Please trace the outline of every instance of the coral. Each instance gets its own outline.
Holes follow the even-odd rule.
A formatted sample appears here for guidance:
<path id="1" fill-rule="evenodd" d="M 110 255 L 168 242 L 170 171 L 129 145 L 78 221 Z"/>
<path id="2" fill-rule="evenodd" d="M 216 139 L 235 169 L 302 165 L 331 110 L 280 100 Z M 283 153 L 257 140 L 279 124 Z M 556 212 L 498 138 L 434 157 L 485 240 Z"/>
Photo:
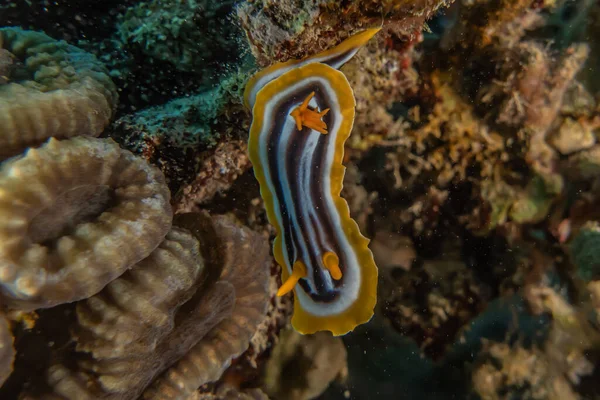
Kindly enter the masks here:
<path id="1" fill-rule="evenodd" d="M 108 67 L 122 94 L 123 109 L 136 113 L 141 108 L 154 107 L 174 98 L 185 97 L 200 91 L 206 92 L 221 84 L 222 76 L 242 63 L 244 49 L 239 25 L 232 23 L 230 15 L 235 1 L 185 0 L 158 0 L 138 1 L 126 0 L 117 4 L 111 12 L 118 15 L 113 25 L 116 29 L 111 36 L 99 42 L 93 42 L 88 45 Z M 203 116 L 194 115 L 192 119 L 196 121 Z M 191 127 L 188 131 L 197 131 L 196 127 Z M 167 118 L 175 117 L 172 113 Z"/>
<path id="2" fill-rule="evenodd" d="M 410 270 L 416 258 L 416 253 L 412 241 L 409 237 L 390 231 L 382 229 L 377 232 L 371 243 L 370 247 L 373 252 L 375 260 L 379 270 L 383 274 L 387 274 L 393 272 L 396 268 L 400 268 L 406 271 Z"/>
<path id="3" fill-rule="evenodd" d="M 0 85 L 4 85 L 4 84 L 8 83 L 9 77 L 14 67 L 14 56 L 7 50 L 0 48 Z"/>
<path id="4" fill-rule="evenodd" d="M 239 140 L 232 140 L 220 143 L 213 152 L 202 161 L 195 179 L 189 184 L 183 187 L 177 199 L 176 212 L 187 212 L 194 211 L 200 206 L 209 202 L 214 198 L 216 194 L 228 190 L 236 179 L 252 166 L 247 155 L 247 145 L 245 141 Z"/>
<path id="5" fill-rule="evenodd" d="M 238 6 L 237 13 L 248 39 L 253 54 L 260 66 L 265 66 L 275 61 L 286 61 L 290 59 L 300 59 L 333 46 L 358 30 L 383 24 L 385 30 L 409 39 L 419 33 L 425 21 L 441 7 L 451 2 L 444 0 L 421 0 L 417 1 L 395 0 L 378 1 L 366 0 L 354 0 L 346 2 L 340 2 L 332 0 L 313 0 L 300 2 L 287 0 L 279 2 L 262 1 L 245 1 Z"/>
<path id="6" fill-rule="evenodd" d="M 542 176 L 534 175 L 529 182 L 527 186 L 513 202 L 509 211 L 509 215 L 512 221 L 519 223 L 534 223 L 542 221 L 548 214 L 551 206 L 555 198 L 562 192 L 563 186 L 563 180 L 559 177 L 555 176 L 550 176 L 545 179 Z M 551 178 L 558 178 L 553 180 Z"/>
<path id="7" fill-rule="evenodd" d="M 343 181 L 342 196 L 348 203 L 350 213 L 357 223 L 362 232 L 367 232 L 369 218 L 373 213 L 373 209 L 371 205 L 376 197 L 376 193 L 369 193 L 362 184 L 363 177 L 358 168 L 353 164 L 349 164 L 346 170 Z"/>
<path id="8" fill-rule="evenodd" d="M 146 386 L 171 363 L 183 354 L 216 323 L 224 317 L 231 308 L 235 300 L 232 288 L 226 284 L 217 283 L 203 295 L 201 304 L 192 309 L 190 303 L 181 307 L 181 314 L 173 321 L 173 314 L 166 326 L 166 331 L 154 338 L 141 336 L 142 342 L 147 341 L 141 351 L 103 352 L 101 347 L 93 352 L 98 355 L 91 361 L 80 361 L 80 371 L 71 372 L 63 365 L 54 365 L 48 372 L 48 381 L 54 392 L 54 396 L 63 399 L 98 398 L 117 399 L 137 399 Z M 197 303 L 199 299 L 192 298 L 191 303 Z M 152 398 L 145 394 L 143 398 Z M 106 350 L 111 348 L 107 345 Z"/>
<path id="9" fill-rule="evenodd" d="M 570 117 L 566 117 L 562 122 L 560 126 L 549 138 L 550 144 L 558 150 L 563 155 L 567 155 L 581 151 L 590 148 L 596 143 L 596 139 L 594 135 L 594 129 L 599 126 L 597 121 L 594 125 L 589 123 L 592 122 L 585 119 L 576 120 Z"/>
<path id="10" fill-rule="evenodd" d="M 382 313 L 400 333 L 413 339 L 425 354 L 435 359 L 442 356 L 461 328 L 484 309 L 489 297 L 489 289 L 477 279 L 476 274 L 464 264 L 457 249 L 451 247 L 453 243 L 446 243 L 441 256 L 435 259 L 423 260 L 422 265 L 412 268 L 406 273 L 400 266 L 390 273 L 383 275 L 380 284 L 380 296 L 379 307 Z"/>
<path id="11" fill-rule="evenodd" d="M 398 219 L 401 226 L 412 226 L 417 235 L 437 230 L 441 211 L 453 196 L 449 189 L 456 190 L 466 185 L 472 193 L 471 198 L 478 199 L 476 204 L 482 205 L 479 198 L 483 197 L 483 209 L 479 210 L 475 207 L 469 209 L 466 221 L 474 230 L 491 229 L 499 222 L 504 222 L 503 217 L 495 210 L 487 208 L 487 203 L 496 208 L 496 195 L 506 177 L 516 180 L 517 172 L 507 168 L 522 159 L 523 154 L 508 148 L 508 142 L 519 138 L 504 139 L 501 133 L 492 129 L 473 112 L 472 108 L 451 85 L 451 76 L 436 70 L 431 76 L 430 86 L 437 99 L 430 113 L 419 117 L 419 126 L 414 129 L 402 129 L 395 144 L 391 146 L 385 146 L 385 173 L 378 176 L 385 188 L 382 192 L 391 192 L 390 188 L 409 193 L 413 200 L 407 207 L 403 207 Z M 507 210 L 524 188 L 516 187 L 503 192 L 506 204 Z M 458 210 L 459 215 L 464 211 Z"/>
<path id="12" fill-rule="evenodd" d="M 589 281 L 600 278 L 600 253 L 598 253 L 600 236 L 600 224 L 596 221 L 590 221 L 585 224 L 573 238 L 569 245 L 570 254 L 574 264 L 576 266 L 578 275 L 584 280 Z"/>
<path id="13" fill-rule="evenodd" d="M 268 285 L 268 296 L 269 300 L 266 315 L 258 325 L 247 350 L 240 356 L 233 360 L 231 366 L 224 372 L 219 381 L 214 384 L 203 385 L 197 393 L 198 399 L 216 400 L 223 399 L 234 399 L 239 398 L 243 400 L 254 398 L 259 399 L 269 399 L 260 389 L 246 389 L 257 385 L 259 380 L 261 371 L 271 355 L 273 347 L 278 342 L 281 330 L 290 324 L 293 307 L 292 299 L 288 297 L 277 297 L 276 293 L 281 283 L 280 278 L 281 267 L 273 260 L 271 267 Z M 241 386 L 247 390 L 240 390 Z"/>
<path id="14" fill-rule="evenodd" d="M 268 267 L 272 261 L 269 255 L 268 243 L 263 237 L 242 227 L 227 217 L 214 217 L 217 236 L 222 238 L 225 251 L 224 267 L 220 279 L 233 286 L 235 293 L 235 305 L 230 316 L 222 321 L 204 337 L 183 357 L 155 382 L 144 394 L 145 399 L 162 399 L 173 398 L 184 399 L 205 383 L 217 380 L 234 359 L 247 349 L 250 341 L 258 326 L 265 316 L 268 300 L 267 284 L 268 280 Z"/>
<path id="15" fill-rule="evenodd" d="M 22 157 L 6 161 L 0 169 L 1 212 L 0 235 L 2 245 L 0 249 L 2 298 L 7 303 L 25 310 L 41 307 L 47 307 L 88 297 L 96 293 L 131 266 L 145 257 L 162 241 L 171 224 L 170 194 L 160 171 L 124 150 L 111 140 L 78 137 L 63 141 L 52 139 L 39 149 L 31 149 Z"/>
<path id="16" fill-rule="evenodd" d="M 0 387 L 10 375 L 13 369 L 13 363 L 15 356 L 15 351 L 13 347 L 13 338 L 8 321 L 3 314 L 0 314 Z"/>
<path id="17" fill-rule="evenodd" d="M 318 332 L 313 335 L 304 336 L 288 329 L 280 334 L 280 340 L 273 350 L 272 355 L 266 366 L 264 381 L 264 389 L 269 396 L 274 399 L 306 400 L 316 398 L 321 395 L 336 378 L 344 377 L 347 373 L 347 356 L 345 347 L 340 338 L 333 337 L 329 332 Z"/>
<path id="18" fill-rule="evenodd" d="M 418 35 L 413 39 L 403 42 L 393 33 L 383 39 L 370 41 L 357 55 L 341 68 L 351 84 L 356 100 L 356 114 L 353 130 L 347 145 L 350 149 L 363 152 L 375 145 L 392 145 L 398 141 L 402 142 L 402 134 L 406 127 L 405 121 L 395 115 L 398 105 L 414 96 L 419 89 L 420 78 L 413 64 L 414 60 L 418 58 L 415 48 L 422 40 L 422 35 Z"/>
<path id="19" fill-rule="evenodd" d="M 565 377 L 555 372 L 543 352 L 535 349 L 531 350 L 518 346 L 512 346 L 502 343 L 497 343 L 486 341 L 484 350 L 479 356 L 478 364 L 473 372 L 473 390 L 484 400 L 497 400 L 517 398 L 522 399 L 557 400 L 561 399 L 570 400 L 575 400 L 580 398 L 572 389 Z"/>
<path id="20" fill-rule="evenodd" d="M 450 35 L 450 42 L 455 41 L 452 49 L 470 58 L 467 63 L 460 57 L 452 58 L 457 65 L 463 65 L 462 82 L 466 92 L 478 100 L 477 109 L 486 114 L 486 120 L 494 119 L 501 129 L 511 133 L 513 150 L 518 144 L 525 151 L 524 160 L 531 169 L 546 180 L 557 173 L 555 166 L 558 157 L 555 150 L 547 143 L 548 139 L 562 151 L 570 151 L 562 143 L 573 140 L 573 135 L 581 135 L 580 131 L 572 130 L 560 132 L 561 118 L 560 110 L 566 103 L 568 90 L 576 84 L 575 77 L 581 69 L 589 54 L 589 47 L 583 43 L 574 44 L 560 52 L 553 51 L 541 41 L 524 38 L 527 32 L 540 26 L 543 21 L 541 10 L 551 8 L 555 2 L 551 0 L 533 4 L 528 1 L 501 1 L 496 3 L 485 0 L 480 0 L 473 2 L 464 2 L 456 29 Z M 488 75 L 483 82 L 471 78 L 475 67 L 480 69 L 479 74 Z"/>
<path id="21" fill-rule="evenodd" d="M 501 64 L 499 76 L 495 82 L 479 91 L 483 103 L 499 103 L 497 122 L 522 128 L 519 133 L 526 138 L 528 144 L 526 160 L 534 171 L 545 176 L 555 174 L 556 153 L 546 141 L 550 134 L 561 108 L 565 94 L 583 65 L 589 53 L 588 47 L 582 44 L 573 46 L 565 50 L 559 59 L 554 61 L 552 55 L 539 43 L 526 41 L 517 45 L 508 52 L 508 61 Z M 578 131 L 570 131 L 572 136 Z"/>
<path id="22" fill-rule="evenodd" d="M 0 12 L 3 25 L 26 27 L 44 32 L 51 37 L 60 38 L 70 43 L 81 42 L 81 39 L 88 40 L 95 40 L 109 36 L 114 29 L 115 21 L 118 15 L 117 11 L 123 9 L 136 0 L 108 0 L 101 2 L 88 2 L 76 0 L 68 3 L 54 3 L 50 1 L 12 0 L 13 1 L 0 3 Z M 71 17 L 69 23 L 65 23 L 66 17 Z"/>
<path id="23" fill-rule="evenodd" d="M 15 341 L 14 370 L 0 389 L 0 398 L 147 399 L 392 398 L 577 399 L 598 397 L 600 335 L 600 276 L 596 240 L 600 229 L 599 3 L 594 0 L 12 0 L 0 6 L 5 23 L 64 39 L 86 52 L 39 34 L 12 28 L 0 30 L 0 113 L 13 106 L 15 88 L 31 94 L 33 100 L 84 93 L 68 104 L 79 117 L 73 119 L 55 103 L 27 107 L 18 119 L 24 138 L 39 130 L 39 141 L 16 146 L 1 159 L 44 143 L 41 129 L 54 129 L 57 139 L 102 133 L 143 159 L 136 161 L 159 177 L 161 170 L 176 211 L 235 215 L 246 227 L 233 222 L 230 217 L 175 216 L 163 209 L 164 236 L 145 235 L 142 239 L 104 224 L 102 207 L 115 207 L 116 194 L 104 188 L 54 193 L 63 190 L 63 175 L 87 174 L 87 158 L 81 166 L 61 166 L 72 153 L 55 150 L 56 158 L 44 155 L 49 147 L 71 143 L 57 141 L 3 163 L 0 182 L 12 179 L 17 197 L 0 186 L 0 253 L 24 236 L 23 246 L 39 246 L 54 264 L 62 242 L 75 232 L 103 229 L 97 241 L 119 234 L 121 256 L 150 236 L 157 241 L 127 266 L 83 257 L 96 242 L 77 242 L 77 260 L 65 260 L 36 275 L 36 264 L 19 256 L 19 270 L 45 280 L 38 297 L 12 296 L 6 262 L 0 258 L 0 302 L 10 322 L 8 342 Z M 362 29 L 383 27 L 341 70 L 349 78 L 357 103 L 352 135 L 346 143 L 344 192 L 351 214 L 372 239 L 371 248 L 380 270 L 378 307 L 371 322 L 339 340 L 326 334 L 305 337 L 288 330 L 292 304 L 291 298 L 276 297 L 280 269 L 269 255 L 269 239 L 273 236 L 246 153 L 249 112 L 243 108 L 240 93 L 252 69 L 321 52 Z M 59 198 L 32 220 L 33 231 L 19 221 L 23 205 L 45 202 L 49 195 Z M 119 155 L 106 161 L 117 172 L 85 180 L 123 179 L 123 185 L 133 184 L 131 169 L 120 167 Z M 19 168 L 21 177 L 9 176 L 8 166 L 36 159 L 44 168 Z M 156 186 L 167 203 L 169 194 L 162 179 Z M 8 350 L 0 317 L 0 350 Z M 8 358 L 0 351 L 0 381 Z M 43 173 L 43 185 L 25 175 Z M 119 88 L 120 106 L 115 117 L 116 89 Z M 113 142 L 99 141 L 106 148 L 117 149 Z"/>
<path id="24" fill-rule="evenodd" d="M 215 393 L 204 393 L 196 392 L 185 400 L 269 400 L 268 396 L 264 392 L 259 389 L 248 389 L 240 391 L 228 385 L 224 385 L 219 387 Z"/>
<path id="25" fill-rule="evenodd" d="M 600 343 L 600 332 L 590 320 L 583 309 L 579 309 L 570 304 L 564 297 L 558 294 L 556 290 L 546 287 L 539 287 L 538 294 L 544 307 L 544 311 L 551 313 L 552 317 L 552 325 L 544 349 L 550 364 L 561 371 L 573 386 L 579 384 L 582 377 L 592 373 L 596 366 L 588 358 L 593 350 L 599 349 Z"/>
<path id="26" fill-rule="evenodd" d="M 534 399 L 582 399 L 575 387 L 581 383 L 582 378 L 592 373 L 596 366 L 587 358 L 588 350 L 597 349 L 600 342 L 600 333 L 591 325 L 587 316 L 567 303 L 556 291 L 542 284 L 536 287 L 533 294 L 542 310 L 551 313 L 552 321 L 549 334 L 543 345 L 526 348 L 519 343 L 510 344 L 486 341 L 484 348 L 478 357 L 473 373 L 473 389 L 483 399 L 509 399 L 513 398 Z"/>
<path id="27" fill-rule="evenodd" d="M 597 178 L 600 173 L 600 145 L 596 145 L 586 150 L 584 150 L 569 157 L 567 168 L 567 174 L 572 178 L 579 180 L 588 180 Z"/>
<path id="28" fill-rule="evenodd" d="M 270 351 L 273 344 L 277 342 L 282 328 L 288 326 L 290 322 L 293 309 L 293 303 L 290 297 L 282 296 L 276 296 L 280 284 L 281 268 L 278 264 L 274 263 L 271 268 L 268 289 L 270 300 L 265 318 L 258 326 L 254 335 L 251 339 L 249 350 L 245 354 L 246 362 L 254 369 L 258 369 L 258 358 L 264 355 L 265 352 Z"/>
<path id="29" fill-rule="evenodd" d="M 515 45 L 520 41 L 527 31 L 535 28 L 542 24 L 542 19 L 538 12 L 544 7 L 551 7 L 556 0 L 542 1 L 533 4 L 530 0 L 502 0 L 498 1 L 482 0 L 471 1 L 467 0 L 460 0 L 460 15 L 456 24 L 446 37 L 444 45 L 448 47 L 457 45 L 465 48 L 472 47 L 478 50 L 487 47 L 509 48 Z"/>
<path id="30" fill-rule="evenodd" d="M 260 236 L 237 224 L 228 217 L 210 217 L 206 214 L 180 214 L 174 218 L 174 226 L 163 242 L 153 253 L 122 276 L 109 284 L 103 291 L 77 305 L 77 321 L 72 329 L 78 355 L 76 368 L 68 364 L 58 363 L 48 370 L 48 382 L 54 392 L 41 398 L 104 398 L 111 399 L 160 398 L 188 398 L 203 383 L 217 379 L 233 358 L 246 349 L 251 336 L 264 315 L 267 299 L 266 285 L 267 265 L 271 262 L 266 241 Z"/>
<path id="31" fill-rule="evenodd" d="M 498 80 L 481 90 L 483 103 L 496 102 L 500 99 L 504 98 L 499 110 L 498 121 L 504 123 L 515 126 L 523 125 L 532 129 L 545 131 L 550 127 L 560 109 L 564 95 L 574 78 L 581 68 L 589 52 L 585 45 L 574 46 L 566 50 L 560 59 L 554 61 L 552 54 L 539 43 L 531 41 L 525 41 L 508 50 L 509 60 L 501 64 Z"/>
<path id="32" fill-rule="evenodd" d="M 540 17 L 538 7 L 530 8 L 531 2 L 515 2 L 505 8 L 483 0 L 462 6 L 456 27 L 446 39 L 450 44 L 455 37 L 456 42 L 445 50 L 448 60 L 441 62 L 424 56 L 422 61 L 429 61 L 435 66 L 421 71 L 420 102 L 408 109 L 407 117 L 387 122 L 388 130 L 377 144 L 384 151 L 386 173 L 375 178 L 383 181 L 379 197 L 398 196 L 398 191 L 410 199 L 416 199 L 403 208 L 414 211 L 412 217 L 404 210 L 400 226 L 404 228 L 411 225 L 416 233 L 437 230 L 444 219 L 435 224 L 434 215 L 452 213 L 473 232 L 482 235 L 508 223 L 526 224 L 542 222 L 564 189 L 563 177 L 559 174 L 560 156 L 553 146 L 565 153 L 580 151 L 594 145 L 593 129 L 598 125 L 590 110 L 594 102 L 584 102 L 590 95 L 572 95 L 583 91 L 574 79 L 588 56 L 588 47 L 582 44 L 574 45 L 559 53 L 534 40 L 522 40 L 524 29 L 510 39 L 503 32 L 522 19 Z M 481 27 L 462 34 L 461 25 Z M 385 124 L 386 118 L 381 117 L 377 120 Z M 480 18 L 484 11 L 490 18 Z M 368 125 L 362 135 L 371 131 Z"/>
<path id="33" fill-rule="evenodd" d="M 236 38 L 236 28 L 228 19 L 228 14 L 234 2 L 230 0 L 223 1 L 189 0 L 150 0 L 133 5 L 121 16 L 117 27 L 120 41 L 131 48 L 136 49 L 151 58 L 171 63 L 178 69 L 184 71 L 202 72 L 207 68 L 206 64 L 226 63 L 235 59 L 236 55 L 240 53 L 240 43 Z"/>
<path id="34" fill-rule="evenodd" d="M 214 89 L 186 97 L 179 98 L 162 105 L 151 107 L 141 111 L 123 116 L 111 126 L 111 137 L 136 154 L 161 168 L 173 193 L 177 193 L 183 184 L 189 184 L 196 176 L 196 181 L 186 186 L 185 191 L 212 191 L 211 197 L 217 189 L 207 179 L 206 175 L 213 176 L 225 175 L 223 184 L 227 185 L 250 165 L 245 153 L 245 141 L 246 130 L 249 125 L 248 116 L 242 110 L 242 98 L 241 89 L 248 75 L 240 70 L 230 74 Z M 231 175 L 219 172 L 231 166 L 222 164 L 227 161 L 224 156 L 240 164 Z M 218 172 L 212 169 L 213 164 L 210 160 L 220 163 Z"/>
<path id="35" fill-rule="evenodd" d="M 88 353 L 92 359 L 84 358 L 79 363 L 79 383 L 74 382 L 63 366 L 55 366 L 49 372 L 49 380 L 56 393 L 69 399 L 74 395 L 85 396 L 86 386 L 92 389 L 90 395 L 114 398 L 137 398 L 153 379 L 189 350 L 195 343 L 231 312 L 234 302 L 234 289 L 227 283 L 213 283 L 208 291 L 201 290 L 209 272 L 216 276 L 223 260 L 210 258 L 211 248 L 216 244 L 207 242 L 214 239 L 215 233 L 208 221 L 200 220 L 194 224 L 202 231 L 203 246 L 189 230 L 175 226 L 156 250 L 121 277 L 112 282 L 100 293 L 82 302 L 77 305 L 77 324 L 72 328 L 78 352 Z M 84 383 L 93 376 L 93 387 Z"/>
<path id="36" fill-rule="evenodd" d="M 559 155 L 546 141 L 566 152 L 580 150 L 593 144 L 594 118 L 588 118 L 593 99 L 590 104 L 574 99 L 588 99 L 589 95 L 572 95 L 578 87 L 575 77 L 589 53 L 585 45 L 575 45 L 558 54 L 539 42 L 521 40 L 527 29 L 515 31 L 514 26 L 534 27 L 533 20 L 540 21 L 541 4 L 534 6 L 529 2 L 501 2 L 497 4 L 483 0 L 461 4 L 458 21 L 442 42 L 447 47 L 415 57 L 408 57 L 408 70 L 383 74 L 389 88 L 401 83 L 411 67 L 420 74 L 408 92 L 390 92 L 381 97 L 372 97 L 381 89 L 369 72 L 370 63 L 345 66 L 356 88 L 357 97 L 366 96 L 369 106 L 357 115 L 352 145 L 361 149 L 375 146 L 376 150 L 366 160 L 376 166 L 371 174 L 368 168 L 364 174 L 369 187 L 377 189 L 382 208 L 388 211 L 384 217 L 397 220 L 396 229 L 403 229 L 425 238 L 441 234 L 443 224 L 464 223 L 472 232 L 484 235 L 498 227 L 513 223 L 537 223 L 543 220 L 563 190 L 562 178 L 558 173 Z M 381 54 L 368 53 L 367 57 L 385 63 L 390 50 L 406 44 L 393 36 L 385 37 L 385 52 L 381 43 L 375 44 Z M 582 128 L 576 131 L 570 121 L 576 121 Z"/>
<path id="37" fill-rule="evenodd" d="M 511 155 L 507 152 L 502 136 L 485 125 L 473 112 L 471 108 L 450 85 L 451 77 L 435 71 L 432 75 L 432 85 L 439 100 L 435 105 L 431 114 L 420 118 L 427 118 L 427 122 L 421 127 L 405 134 L 411 137 L 411 144 L 419 158 L 424 160 L 414 160 L 407 156 L 406 163 L 410 164 L 406 169 L 413 175 L 423 172 L 435 171 L 436 184 L 443 189 L 451 183 L 467 180 L 469 166 L 478 165 L 476 170 L 481 178 L 492 178 L 501 164 L 508 162 Z M 443 142 L 445 146 L 434 146 L 439 139 Z M 412 163 L 415 170 L 409 169 Z"/>
<path id="38" fill-rule="evenodd" d="M 171 191 L 176 192 L 183 182 L 194 176 L 197 164 L 197 149 L 201 146 L 205 148 L 214 146 L 219 138 L 219 134 L 213 130 L 211 124 L 217 117 L 217 113 L 221 107 L 219 103 L 215 98 L 220 99 L 216 90 L 188 97 L 178 98 L 166 104 L 147 108 L 141 111 L 123 116 L 116 121 L 111 128 L 111 136 L 131 151 L 142 156 L 150 162 L 159 166 L 165 175 Z"/>
<path id="39" fill-rule="evenodd" d="M 117 92 L 105 68 L 92 55 L 61 41 L 56 41 L 42 33 L 22 30 L 18 28 L 1 28 L 0 33 L 0 48 L 8 51 L 20 62 L 10 70 L 7 83 L 0 86 L 0 126 L 4 127 L 1 143 L 0 157 L 5 158 L 16 154 L 30 146 L 37 146 L 50 137 L 65 138 L 77 135 L 98 136 L 110 121 L 117 103 Z"/>
<path id="40" fill-rule="evenodd" d="M 196 147 L 201 145 L 209 147 L 215 145 L 219 138 L 218 132 L 213 132 L 210 125 L 218 117 L 218 113 L 223 107 L 225 94 L 217 88 L 199 94 L 175 99 L 165 104 L 147 108 L 136 113 L 126 115 L 115 121 L 113 132 L 123 137 L 133 146 L 144 146 L 145 141 L 170 144 L 175 147 L 186 149 Z M 142 150 L 133 147 L 131 151 Z M 143 133 L 144 138 L 138 137 Z"/>

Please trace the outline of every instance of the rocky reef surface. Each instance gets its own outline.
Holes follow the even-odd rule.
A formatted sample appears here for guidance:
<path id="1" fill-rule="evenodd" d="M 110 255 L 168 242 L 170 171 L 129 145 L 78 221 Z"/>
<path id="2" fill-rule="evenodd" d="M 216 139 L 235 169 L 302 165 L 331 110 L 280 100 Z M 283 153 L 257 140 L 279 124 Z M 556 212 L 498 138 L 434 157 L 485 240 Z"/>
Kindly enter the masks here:
<path id="1" fill-rule="evenodd" d="M 0 2 L 0 280 L 0 399 L 391 399 L 402 393 L 409 399 L 592 399 L 600 397 L 600 141 L 600 3 L 590 0 L 247 0 L 243 1 L 173 0 L 82 1 L 15 0 Z M 353 89 L 357 104 L 353 132 L 346 145 L 344 190 L 352 214 L 368 237 L 380 272 L 378 306 L 372 322 L 339 339 L 323 333 L 304 337 L 290 330 L 291 298 L 276 296 L 280 269 L 269 254 L 274 229 L 269 225 L 247 153 L 250 116 L 241 99 L 247 79 L 260 68 L 317 53 L 368 27 L 383 29 L 342 68 Z"/>

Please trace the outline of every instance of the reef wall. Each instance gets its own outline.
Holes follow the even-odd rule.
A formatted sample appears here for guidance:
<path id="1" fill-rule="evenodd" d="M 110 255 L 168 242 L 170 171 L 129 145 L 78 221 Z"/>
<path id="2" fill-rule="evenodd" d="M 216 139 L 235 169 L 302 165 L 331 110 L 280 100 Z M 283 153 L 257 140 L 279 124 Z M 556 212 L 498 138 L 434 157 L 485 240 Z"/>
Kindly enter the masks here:
<path id="1" fill-rule="evenodd" d="M 0 4 L 0 172 L 0 383 L 1 399 L 133 399 L 137 398 L 226 399 L 386 399 L 401 391 L 413 399 L 587 399 L 599 396 L 600 230 L 599 214 L 600 132 L 600 4 L 589 0 L 422 0 L 186 1 L 158 0 L 36 2 L 17 0 Z M 251 114 L 243 105 L 243 90 L 251 74 L 274 63 L 304 58 L 335 46 L 358 31 L 377 26 L 382 30 L 342 68 L 356 99 L 355 125 L 345 147 L 344 195 L 361 230 L 367 236 L 379 270 L 378 306 L 372 322 L 339 339 L 326 333 L 303 337 L 289 329 L 292 300 L 274 295 L 280 285 L 280 268 L 269 254 L 275 229 L 269 225 L 247 150 Z"/>

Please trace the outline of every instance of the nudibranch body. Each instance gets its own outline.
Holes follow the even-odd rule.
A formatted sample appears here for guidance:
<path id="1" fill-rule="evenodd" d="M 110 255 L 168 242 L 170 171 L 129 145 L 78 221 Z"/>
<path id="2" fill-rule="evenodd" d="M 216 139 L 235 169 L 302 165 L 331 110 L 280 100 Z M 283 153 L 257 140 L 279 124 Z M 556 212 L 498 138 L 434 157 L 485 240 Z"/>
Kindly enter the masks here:
<path id="1" fill-rule="evenodd" d="M 260 72 L 249 81 L 245 93 L 245 105 L 252 108 L 253 120 L 250 131 L 249 152 L 270 222 L 276 228 L 277 234 L 274 243 L 274 257 L 282 267 L 283 284 L 277 295 L 283 295 L 293 290 L 295 302 L 292 324 L 297 331 L 305 334 L 327 329 L 335 335 L 342 335 L 371 319 L 376 301 L 377 269 L 368 246 L 369 240 L 362 236 L 356 223 L 350 216 L 348 204 L 340 195 L 345 169 L 343 165 L 344 145 L 352 129 L 355 110 L 354 94 L 344 74 L 336 69 L 352 57 L 379 29 L 371 29 L 351 37 L 338 46 L 304 60 L 276 64 Z"/>

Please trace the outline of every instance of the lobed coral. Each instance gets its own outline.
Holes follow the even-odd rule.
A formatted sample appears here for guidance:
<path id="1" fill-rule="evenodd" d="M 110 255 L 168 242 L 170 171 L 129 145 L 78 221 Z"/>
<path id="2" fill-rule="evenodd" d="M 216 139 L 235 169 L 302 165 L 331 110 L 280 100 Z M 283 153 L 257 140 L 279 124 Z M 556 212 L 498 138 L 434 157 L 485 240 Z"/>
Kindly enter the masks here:
<path id="1" fill-rule="evenodd" d="M 220 279 L 232 285 L 235 295 L 235 305 L 230 315 L 218 324 L 146 391 L 145 398 L 160 399 L 173 398 L 184 399 L 205 383 L 217 380 L 231 363 L 234 358 L 242 354 L 248 347 L 251 339 L 265 315 L 267 309 L 268 297 L 267 287 L 269 266 L 271 262 L 268 246 L 261 235 L 252 232 L 226 217 L 215 217 L 215 227 L 218 237 L 222 238 L 225 256 L 223 270 Z"/>
<path id="2" fill-rule="evenodd" d="M 62 399 L 105 398 L 134 399 L 140 397 L 148 399 L 189 398 L 201 384 L 217 379 L 232 360 L 248 347 L 250 338 L 264 315 L 267 301 L 266 285 L 267 269 L 270 260 L 266 243 L 260 235 L 251 232 L 225 217 L 211 217 L 201 214 L 180 214 L 175 219 L 175 225 L 160 246 L 149 256 L 119 278 L 110 283 L 102 292 L 77 304 L 77 320 L 72 329 L 77 346 L 76 367 L 63 363 L 52 366 L 48 372 L 48 383 L 53 393 L 41 397 Z"/>
<path id="3" fill-rule="evenodd" d="M 31 149 L 22 157 L 6 161 L 0 168 L 1 213 L 0 234 L 2 244 L 0 248 L 2 298 L 6 303 L 24 310 L 51 306 L 88 297 L 100 291 L 104 286 L 151 252 L 163 239 L 171 224 L 170 194 L 160 171 L 128 152 L 119 148 L 114 141 L 80 137 L 62 141 L 52 139 L 39 149 Z"/>
<path id="4" fill-rule="evenodd" d="M 196 340 L 202 337 L 231 311 L 234 301 L 234 294 L 230 285 L 216 284 L 206 293 L 202 289 L 209 269 L 218 269 L 211 274 L 218 273 L 220 259 L 210 259 L 209 244 L 204 243 L 202 253 L 198 240 L 190 231 L 175 226 L 152 254 L 122 276 L 109 284 L 101 293 L 77 304 L 77 322 L 73 329 L 73 334 L 77 344 L 76 350 L 91 356 L 80 361 L 76 382 L 63 366 L 54 366 L 49 372 L 49 382 L 56 393 L 68 398 L 75 396 L 101 396 L 111 398 L 137 398 L 155 377 L 191 348 Z M 206 221 L 196 222 L 202 231 L 204 242 L 216 233 L 210 226 L 202 226 Z M 91 388 L 86 381 L 91 379 L 95 383 L 90 394 L 85 393 Z"/>
<path id="5" fill-rule="evenodd" d="M 17 154 L 28 147 L 39 145 L 49 137 L 66 138 L 77 135 L 98 136 L 106 127 L 114 113 L 117 103 L 117 92 L 104 66 L 97 61 L 94 56 L 64 42 L 55 40 L 39 32 L 27 31 L 17 28 L 0 28 L 0 49 L 9 53 L 16 60 L 9 69 L 2 68 L 9 72 L 4 79 L 8 81 L 0 86 L 0 124 L 2 128 L 0 157 L 5 158 Z"/>

